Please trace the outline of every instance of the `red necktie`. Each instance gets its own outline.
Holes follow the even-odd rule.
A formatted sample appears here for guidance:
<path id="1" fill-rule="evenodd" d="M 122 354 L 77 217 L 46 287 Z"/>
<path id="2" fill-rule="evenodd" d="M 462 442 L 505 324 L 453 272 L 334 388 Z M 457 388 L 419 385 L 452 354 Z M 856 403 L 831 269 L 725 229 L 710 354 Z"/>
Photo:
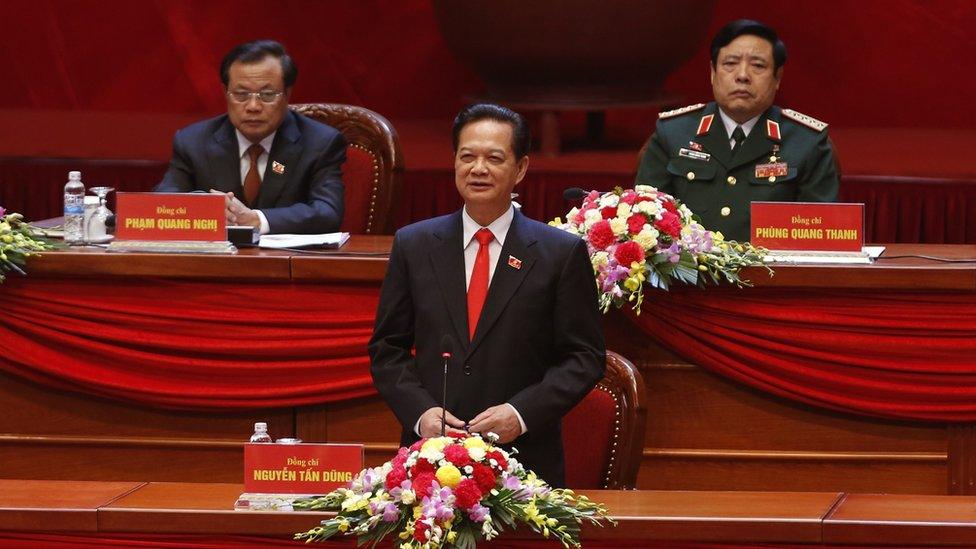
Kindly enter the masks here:
<path id="1" fill-rule="evenodd" d="M 489 284 L 489 244 L 494 238 L 490 230 L 482 227 L 474 236 L 479 241 L 479 246 L 468 288 L 467 296 L 469 339 L 473 338 L 486 296 Z"/>
<path id="2" fill-rule="evenodd" d="M 253 144 L 246 150 L 250 158 L 250 165 L 244 180 L 244 193 L 248 206 L 254 208 L 261 183 L 261 178 L 258 166 L 258 159 L 264 151 L 263 147 L 259 144 Z"/>

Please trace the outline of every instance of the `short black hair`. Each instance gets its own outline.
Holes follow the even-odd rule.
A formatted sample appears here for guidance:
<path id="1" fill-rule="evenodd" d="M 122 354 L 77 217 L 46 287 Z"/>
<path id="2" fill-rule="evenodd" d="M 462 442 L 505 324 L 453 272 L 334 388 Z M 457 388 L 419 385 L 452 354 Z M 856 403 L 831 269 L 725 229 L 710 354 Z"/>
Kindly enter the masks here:
<path id="1" fill-rule="evenodd" d="M 226 54 L 221 62 L 220 69 L 220 77 L 225 89 L 229 84 L 229 69 L 234 62 L 249 63 L 257 63 L 269 56 L 274 57 L 279 60 L 282 69 L 283 81 L 286 88 L 292 87 L 297 78 L 297 68 L 281 43 L 273 40 L 259 40 L 251 42 L 243 43 L 235 47 Z"/>
<path id="2" fill-rule="evenodd" d="M 711 63 L 715 68 L 720 49 L 726 46 L 740 36 L 745 35 L 757 36 L 766 40 L 772 45 L 773 51 L 774 69 L 777 70 L 785 64 L 787 59 L 787 53 L 785 45 L 772 28 L 758 21 L 747 19 L 739 19 L 726 24 L 714 37 L 711 43 Z"/>
<path id="3" fill-rule="evenodd" d="M 529 127 L 523 116 L 508 108 L 500 105 L 489 103 L 476 103 L 464 107 L 455 118 L 453 125 L 453 142 L 454 152 L 458 149 L 460 132 L 466 125 L 483 120 L 490 120 L 509 124 L 512 128 L 512 148 L 518 160 L 528 155 L 531 143 L 531 137 Z"/>

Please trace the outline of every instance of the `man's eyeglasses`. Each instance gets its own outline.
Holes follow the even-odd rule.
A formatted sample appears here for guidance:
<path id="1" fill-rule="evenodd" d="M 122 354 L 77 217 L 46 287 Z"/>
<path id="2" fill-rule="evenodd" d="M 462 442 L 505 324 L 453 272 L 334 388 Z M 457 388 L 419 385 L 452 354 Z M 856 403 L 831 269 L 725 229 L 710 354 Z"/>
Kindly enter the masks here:
<path id="1" fill-rule="evenodd" d="M 249 101 L 252 96 L 258 98 L 262 103 L 269 104 L 275 103 L 285 92 L 270 90 L 264 90 L 255 92 L 243 91 L 228 91 L 227 94 L 232 100 L 238 103 L 245 103 Z"/>

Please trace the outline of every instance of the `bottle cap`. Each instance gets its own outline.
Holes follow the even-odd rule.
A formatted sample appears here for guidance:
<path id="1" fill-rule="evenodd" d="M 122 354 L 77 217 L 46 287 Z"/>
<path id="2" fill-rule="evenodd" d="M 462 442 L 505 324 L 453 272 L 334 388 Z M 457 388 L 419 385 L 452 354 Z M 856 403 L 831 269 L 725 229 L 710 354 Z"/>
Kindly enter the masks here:
<path id="1" fill-rule="evenodd" d="M 80 179 L 81 177 L 81 172 L 79 171 L 69 171 L 69 179 Z"/>
<path id="2" fill-rule="evenodd" d="M 254 426 L 255 430 L 255 431 L 262 430 L 267 430 L 267 423 L 263 422 L 256 422 Z"/>

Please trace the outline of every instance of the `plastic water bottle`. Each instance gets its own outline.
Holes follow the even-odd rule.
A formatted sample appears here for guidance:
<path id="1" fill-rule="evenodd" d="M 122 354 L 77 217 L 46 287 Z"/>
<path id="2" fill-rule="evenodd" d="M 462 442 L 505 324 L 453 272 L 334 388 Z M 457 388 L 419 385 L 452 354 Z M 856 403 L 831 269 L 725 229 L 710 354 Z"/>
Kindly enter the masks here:
<path id="1" fill-rule="evenodd" d="M 74 245 L 84 244 L 84 207 L 85 187 L 81 180 L 81 171 L 69 171 L 69 179 L 64 188 L 64 240 L 67 244 Z"/>
<path id="2" fill-rule="evenodd" d="M 254 434 L 250 438 L 250 443 L 272 443 L 273 441 L 267 430 L 267 424 L 264 422 L 256 422 L 254 426 Z"/>

